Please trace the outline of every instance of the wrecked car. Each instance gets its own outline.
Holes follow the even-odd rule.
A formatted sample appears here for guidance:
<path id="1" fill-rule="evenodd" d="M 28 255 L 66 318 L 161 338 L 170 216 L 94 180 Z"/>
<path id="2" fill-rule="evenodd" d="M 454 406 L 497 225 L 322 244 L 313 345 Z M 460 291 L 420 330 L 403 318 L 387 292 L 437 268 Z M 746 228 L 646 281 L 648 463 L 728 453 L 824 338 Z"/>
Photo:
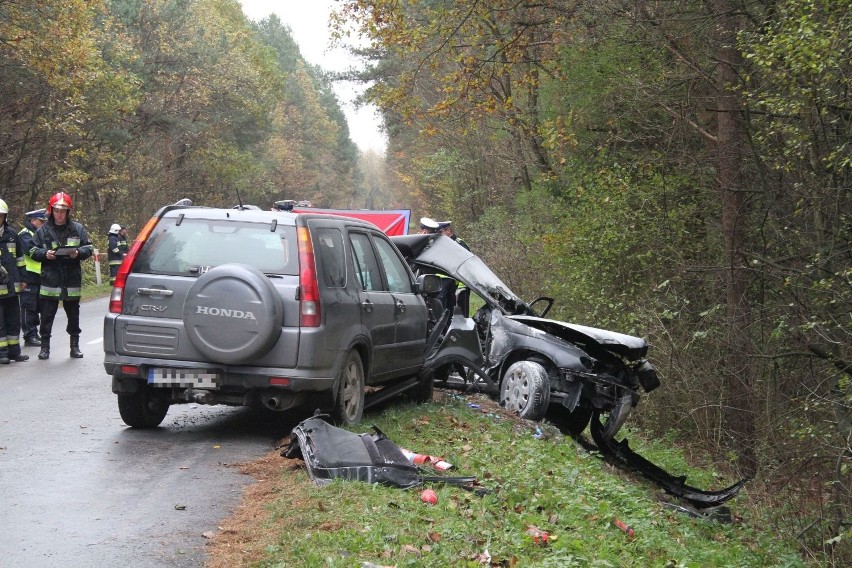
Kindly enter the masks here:
<path id="1" fill-rule="evenodd" d="M 484 386 L 485 390 L 498 397 L 501 405 L 527 419 L 539 420 L 551 411 L 570 434 L 577 436 L 588 426 L 594 442 L 602 452 L 635 468 L 671 493 L 688 499 L 698 506 L 716 506 L 738 493 L 743 481 L 719 492 L 706 492 L 684 485 L 685 478 L 671 476 L 629 449 L 626 440 L 619 442 L 614 438 L 644 393 L 649 393 L 661 385 L 653 365 L 646 359 L 648 344 L 644 339 L 611 331 L 547 319 L 555 299 L 542 297 L 528 303 L 515 295 L 481 259 L 446 236 L 428 234 L 391 237 L 416 274 L 435 274 L 453 278 L 462 284 L 454 310 L 445 310 L 437 298 L 432 298 L 429 306 L 431 317 L 425 368 L 432 372 L 436 381 L 446 380 L 452 371 L 470 385 Z M 470 314 L 470 303 L 478 307 Z"/>
<path id="2" fill-rule="evenodd" d="M 463 367 L 471 381 L 475 376 L 498 394 L 501 405 L 527 419 L 540 420 L 555 404 L 564 410 L 571 433 L 581 433 L 594 417 L 593 435 L 612 440 L 643 393 L 653 391 L 660 383 L 654 368 L 645 358 L 649 346 L 642 338 L 545 318 L 555 301 L 551 298 L 539 298 L 528 304 L 517 296 L 476 256 L 446 237 L 427 235 L 392 237 L 394 243 L 417 272 L 450 275 L 462 284 L 483 303 L 471 317 L 466 313 L 468 302 L 462 296 L 454 313 L 442 314 L 442 307 L 433 302 L 432 352 L 427 354 L 427 366 L 435 370 L 438 381 L 454 368 Z"/>

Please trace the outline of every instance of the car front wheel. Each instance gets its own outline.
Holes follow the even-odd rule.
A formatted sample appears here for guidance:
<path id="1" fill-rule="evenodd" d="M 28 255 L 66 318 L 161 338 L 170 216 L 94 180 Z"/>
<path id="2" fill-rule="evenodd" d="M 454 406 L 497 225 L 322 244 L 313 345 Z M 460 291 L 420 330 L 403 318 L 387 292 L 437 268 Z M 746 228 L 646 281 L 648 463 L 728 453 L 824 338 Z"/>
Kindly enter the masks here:
<path id="1" fill-rule="evenodd" d="M 339 376 L 338 384 L 332 416 L 335 422 L 341 425 L 351 425 L 360 422 L 364 408 L 365 384 L 363 365 L 359 354 L 354 350 L 349 353 Z"/>
<path id="2" fill-rule="evenodd" d="M 520 361 L 511 365 L 506 372 L 501 383 L 500 394 L 500 403 L 507 409 L 517 413 L 520 417 L 532 420 L 540 420 L 546 413 L 550 398 L 550 382 L 546 371 L 541 364 L 531 361 Z"/>
<path id="3" fill-rule="evenodd" d="M 117 395 L 119 412 L 122 419 L 127 425 L 133 428 L 148 429 L 157 427 L 162 423 L 168 411 L 170 403 L 161 397 L 153 395 L 146 386 L 141 391 L 134 393 L 125 393 Z"/>

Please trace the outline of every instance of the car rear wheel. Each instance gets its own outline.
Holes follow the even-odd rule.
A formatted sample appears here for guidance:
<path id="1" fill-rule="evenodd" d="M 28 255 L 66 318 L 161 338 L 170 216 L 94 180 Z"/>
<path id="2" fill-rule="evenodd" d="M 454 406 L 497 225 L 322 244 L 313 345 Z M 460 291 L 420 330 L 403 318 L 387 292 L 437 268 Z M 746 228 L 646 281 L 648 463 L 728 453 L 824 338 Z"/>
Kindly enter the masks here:
<path id="1" fill-rule="evenodd" d="M 148 429 L 157 427 L 162 423 L 168 411 L 170 403 L 163 398 L 152 394 L 149 388 L 145 387 L 140 392 L 117 394 L 119 412 L 122 419 L 127 425 L 133 428 Z"/>
<path id="2" fill-rule="evenodd" d="M 337 389 L 332 416 L 335 422 L 341 425 L 352 425 L 360 422 L 364 408 L 365 384 L 363 365 L 360 355 L 354 350 L 349 353 L 339 376 Z"/>
<path id="3" fill-rule="evenodd" d="M 550 382 L 546 371 L 541 364 L 531 361 L 520 361 L 511 365 L 506 372 L 501 383 L 500 394 L 500 403 L 507 409 L 517 413 L 520 417 L 532 420 L 540 420 L 546 413 L 550 398 Z"/>

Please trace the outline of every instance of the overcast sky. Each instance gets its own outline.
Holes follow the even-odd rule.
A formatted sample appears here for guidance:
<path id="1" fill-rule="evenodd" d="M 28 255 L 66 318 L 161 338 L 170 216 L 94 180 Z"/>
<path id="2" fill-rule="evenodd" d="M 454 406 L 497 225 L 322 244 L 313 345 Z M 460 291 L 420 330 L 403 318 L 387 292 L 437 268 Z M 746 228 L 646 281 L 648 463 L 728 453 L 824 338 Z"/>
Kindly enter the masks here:
<path id="1" fill-rule="evenodd" d="M 239 0 L 248 19 L 258 21 L 274 13 L 290 28 L 304 58 L 309 62 L 328 70 L 341 71 L 350 67 L 355 63 L 344 50 L 329 50 L 328 22 L 334 0 Z M 358 93 L 355 86 L 348 84 L 337 84 L 334 88 L 349 123 L 350 136 L 362 151 L 372 149 L 383 154 L 387 144 L 386 138 L 380 130 L 381 121 L 375 108 L 371 106 L 355 109 L 353 102 Z"/>

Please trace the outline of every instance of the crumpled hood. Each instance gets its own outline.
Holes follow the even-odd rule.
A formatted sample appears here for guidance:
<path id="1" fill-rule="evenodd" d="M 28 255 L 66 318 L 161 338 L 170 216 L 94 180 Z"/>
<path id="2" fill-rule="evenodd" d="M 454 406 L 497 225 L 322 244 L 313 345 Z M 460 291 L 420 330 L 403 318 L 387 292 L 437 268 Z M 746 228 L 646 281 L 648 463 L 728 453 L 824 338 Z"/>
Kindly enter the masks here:
<path id="1" fill-rule="evenodd" d="M 409 261 L 438 270 L 459 280 L 494 308 L 516 321 L 582 346 L 591 353 L 598 347 L 632 360 L 638 360 L 646 355 L 648 347 L 647 342 L 641 338 L 606 330 L 533 316 L 527 304 L 513 293 L 491 269 L 478 257 L 449 238 L 441 235 L 418 235 L 391 237 L 395 245 Z"/>
<path id="2" fill-rule="evenodd" d="M 595 351 L 588 346 L 590 341 L 607 350 L 632 360 L 638 360 L 646 355 L 648 348 L 647 342 L 641 338 L 607 330 L 532 316 L 507 316 L 512 319 L 548 333 L 562 338 L 570 342 L 584 346 L 590 353 Z"/>
<path id="3" fill-rule="evenodd" d="M 448 237 L 435 234 L 404 235 L 390 238 L 408 261 L 432 268 L 459 280 L 493 307 L 497 307 L 506 313 L 527 313 L 525 303 L 513 293 L 489 267 L 478 257 Z M 517 305 L 523 311 L 513 311 L 511 305 Z"/>

